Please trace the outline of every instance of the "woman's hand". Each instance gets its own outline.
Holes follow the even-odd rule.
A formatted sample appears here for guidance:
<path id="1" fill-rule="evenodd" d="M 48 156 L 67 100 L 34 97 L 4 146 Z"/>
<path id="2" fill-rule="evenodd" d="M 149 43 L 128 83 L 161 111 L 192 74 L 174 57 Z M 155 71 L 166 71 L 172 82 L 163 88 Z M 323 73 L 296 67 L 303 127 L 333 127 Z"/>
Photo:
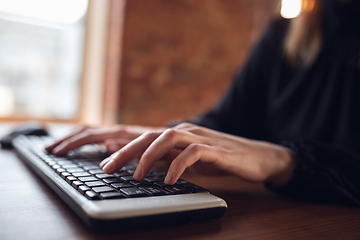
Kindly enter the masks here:
<path id="1" fill-rule="evenodd" d="M 116 126 L 102 127 L 78 126 L 72 133 L 58 141 L 47 147 L 45 149 L 55 155 L 59 156 L 64 154 L 71 150 L 72 150 L 86 144 L 95 143 L 104 143 L 109 153 L 113 153 L 123 147 L 134 139 L 142 134 L 147 131 L 165 129 L 163 128 L 155 128 L 139 126 L 123 125 L 114 125 Z"/>
<path id="2" fill-rule="evenodd" d="M 106 159 L 100 164 L 105 172 L 110 174 L 116 172 L 132 160 L 140 157 L 139 165 L 134 173 L 135 180 L 141 180 L 145 178 L 155 163 L 158 159 L 173 157 L 165 179 L 165 183 L 170 184 L 174 184 L 186 169 L 192 166 L 197 169 L 205 170 L 205 167 L 229 174 L 235 175 L 245 180 L 257 182 L 270 181 L 279 184 L 284 184 L 291 178 L 295 163 L 291 151 L 285 147 L 266 142 L 251 140 L 219 132 L 187 123 L 183 123 L 173 128 L 164 130 L 155 130 L 146 132 L 135 139 Z"/>

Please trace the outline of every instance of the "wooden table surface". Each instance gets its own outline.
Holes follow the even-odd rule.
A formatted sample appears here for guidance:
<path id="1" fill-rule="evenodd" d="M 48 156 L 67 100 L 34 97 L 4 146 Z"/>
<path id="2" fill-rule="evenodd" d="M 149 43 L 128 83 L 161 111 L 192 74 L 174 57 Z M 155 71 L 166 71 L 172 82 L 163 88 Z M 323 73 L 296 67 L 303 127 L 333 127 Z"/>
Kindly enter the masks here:
<path id="1" fill-rule="evenodd" d="M 213 194 L 225 199 L 228 204 L 228 210 L 222 218 L 198 223 L 177 225 L 147 229 L 140 229 L 136 231 L 105 233 L 93 233 L 64 202 L 9 150 L 0 150 L 0 239 L 37 239 L 139 239 L 143 240 L 160 239 L 360 239 L 360 208 L 308 203 L 282 198 L 268 191 L 260 184 L 251 184 L 232 177 L 220 177 L 212 178 L 200 176 L 186 176 L 182 178 L 209 189 Z M 0 137 L 9 130 L 8 125 L 0 124 Z"/>

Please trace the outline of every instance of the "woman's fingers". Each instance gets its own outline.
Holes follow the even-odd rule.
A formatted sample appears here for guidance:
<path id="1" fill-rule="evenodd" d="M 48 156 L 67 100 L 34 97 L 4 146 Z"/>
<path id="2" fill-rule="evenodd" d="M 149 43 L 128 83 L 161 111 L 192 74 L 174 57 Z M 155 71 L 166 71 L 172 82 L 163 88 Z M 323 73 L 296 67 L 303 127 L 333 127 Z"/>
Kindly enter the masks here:
<path id="1" fill-rule="evenodd" d="M 141 156 L 143 153 L 155 139 L 161 135 L 162 131 L 150 131 L 140 136 L 134 140 L 129 143 L 124 147 L 110 156 L 99 165 L 102 166 L 105 173 L 113 173 L 117 171 L 131 161 Z"/>
<path id="2" fill-rule="evenodd" d="M 243 138 L 215 131 L 189 124 L 182 124 L 173 128 L 165 130 L 147 132 L 129 143 L 113 142 L 108 144 L 113 144 L 114 150 L 124 145 L 125 146 L 106 159 L 100 164 L 106 173 L 114 173 L 120 169 L 132 160 L 141 156 L 138 166 L 133 175 L 134 179 L 139 180 L 144 179 L 156 162 L 161 159 L 166 158 L 172 161 L 165 179 L 165 184 L 175 184 L 176 182 L 186 169 L 196 165 L 207 171 L 212 168 L 222 173 L 232 174 L 249 181 L 258 182 L 269 180 L 276 182 L 284 182 L 288 180 L 292 173 L 294 162 L 293 158 L 289 150 L 273 144 Z"/>
<path id="3" fill-rule="evenodd" d="M 90 128 L 89 126 L 85 125 L 81 126 L 79 126 L 74 129 L 70 134 L 61 139 L 50 145 L 45 148 L 46 151 L 50 152 L 64 141 L 84 131 Z"/>
<path id="4" fill-rule="evenodd" d="M 214 138 L 224 138 L 223 133 L 219 134 L 220 133 L 216 131 L 208 128 L 202 127 L 199 126 L 191 123 L 185 123 L 182 123 L 172 128 L 174 129 L 186 131 L 194 134 L 200 136 Z"/>
<path id="5" fill-rule="evenodd" d="M 236 139 L 226 134 L 219 134 L 214 131 L 192 125 L 187 125 L 183 124 L 177 128 L 168 129 L 164 131 L 150 131 L 143 134 L 131 142 L 117 139 L 113 140 L 108 140 L 106 143 L 109 153 L 121 148 L 120 150 L 116 152 L 106 159 L 100 164 L 105 172 L 109 174 L 117 171 L 134 159 L 141 157 L 138 166 L 134 173 L 134 179 L 139 180 L 144 179 L 158 160 L 166 158 L 172 161 L 165 180 L 166 184 L 174 184 L 188 167 L 199 161 L 205 165 L 214 167 L 224 172 L 231 172 L 236 171 L 228 166 L 235 164 L 225 160 L 230 158 L 226 149 L 233 147 L 244 147 L 243 139 Z M 244 165 L 249 165 L 246 160 Z"/>
<path id="6" fill-rule="evenodd" d="M 105 139 L 110 138 L 112 137 L 114 133 L 110 131 L 101 130 L 97 129 L 93 129 L 95 130 L 90 130 L 82 132 L 65 140 L 64 140 L 57 146 L 51 152 L 55 155 L 62 155 L 73 149 L 77 148 L 86 144 L 103 142 Z"/>
<path id="7" fill-rule="evenodd" d="M 166 177 L 164 181 L 167 184 L 172 185 L 176 183 L 176 182 L 187 168 L 191 166 L 198 161 L 201 161 L 209 163 L 219 160 L 219 152 L 214 150 L 211 146 L 203 144 L 198 144 L 194 143 L 191 144 L 178 155 L 172 162 L 168 170 Z"/>
<path id="8" fill-rule="evenodd" d="M 52 152 L 56 155 L 60 155 L 65 153 L 68 151 L 81 146 L 85 144 L 102 142 L 110 138 L 124 139 L 124 141 L 128 140 L 127 143 L 132 140 L 139 136 L 146 131 L 148 131 L 155 128 L 147 127 L 124 125 L 115 125 L 108 127 L 97 127 L 81 126 L 67 136 L 60 140 L 45 148 L 48 152 Z M 115 147 L 117 146 L 112 145 L 110 150 L 108 147 L 109 152 L 115 152 Z M 124 144 L 120 144 L 120 148 L 124 146 Z M 163 130 L 163 128 L 157 128 Z"/>
<path id="9" fill-rule="evenodd" d="M 173 149 L 184 149 L 192 143 L 204 143 L 204 139 L 200 136 L 197 136 L 189 132 L 172 129 L 168 129 L 162 133 L 159 137 L 154 140 L 145 151 L 140 159 L 139 164 L 137 168 L 134 173 L 134 178 L 137 180 L 141 180 L 146 177 L 149 172 L 157 160 L 161 159 L 164 156 Z"/>

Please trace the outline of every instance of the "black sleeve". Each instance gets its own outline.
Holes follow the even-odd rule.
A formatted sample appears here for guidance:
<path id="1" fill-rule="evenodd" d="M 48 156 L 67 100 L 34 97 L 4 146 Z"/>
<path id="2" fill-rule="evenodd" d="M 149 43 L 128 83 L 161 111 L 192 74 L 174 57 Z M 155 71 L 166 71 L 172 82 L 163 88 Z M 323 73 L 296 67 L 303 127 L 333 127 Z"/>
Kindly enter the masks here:
<path id="1" fill-rule="evenodd" d="M 215 107 L 207 113 L 199 117 L 195 124 L 231 134 L 254 139 L 261 139 L 264 132 L 264 118 L 266 110 L 267 85 L 269 73 L 273 67 L 273 56 L 282 52 L 281 45 L 282 36 L 287 23 L 279 20 L 272 23 L 259 41 L 255 46 L 248 60 L 237 75 L 229 89 Z"/>
<path id="2" fill-rule="evenodd" d="M 294 198 L 316 202 L 321 202 L 360 206 L 360 156 L 340 147 L 311 141 L 306 141 L 302 140 L 297 142 L 288 142 L 283 144 L 292 149 L 295 154 L 295 158 L 297 162 L 293 177 L 286 186 L 280 186 L 269 183 L 265 184 L 269 189 L 277 193 Z"/>
<path id="3" fill-rule="evenodd" d="M 193 122 L 199 125 L 235 135 L 253 139 L 267 139 L 264 135 L 264 121 L 267 107 L 266 103 L 267 99 L 268 79 L 274 66 L 274 57 L 281 53 L 282 40 L 286 31 L 288 22 L 282 21 L 275 21 L 268 29 L 253 51 L 249 59 L 236 77 L 232 85 L 216 107 Z M 297 141 L 284 144 L 293 150 L 297 163 L 293 177 L 286 186 L 282 186 L 266 183 L 267 187 L 275 192 L 288 196 L 304 200 L 360 206 L 360 156 L 345 149 L 339 147 L 312 141 Z"/>

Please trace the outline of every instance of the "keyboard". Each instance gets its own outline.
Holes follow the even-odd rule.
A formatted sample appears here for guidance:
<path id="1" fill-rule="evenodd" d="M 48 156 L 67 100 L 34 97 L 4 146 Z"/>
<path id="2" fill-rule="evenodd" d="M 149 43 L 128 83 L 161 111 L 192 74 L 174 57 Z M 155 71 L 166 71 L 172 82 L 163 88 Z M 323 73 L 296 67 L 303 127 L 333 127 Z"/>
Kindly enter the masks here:
<path id="1" fill-rule="evenodd" d="M 57 157 L 44 151 L 44 147 L 54 142 L 50 136 L 27 136 L 21 135 L 13 140 L 14 149 L 21 160 L 33 169 L 37 175 L 41 177 L 57 194 L 90 228 L 95 230 L 128 229 L 134 226 L 138 227 L 158 226 L 170 224 L 202 221 L 222 217 L 228 207 L 224 200 L 213 195 L 207 190 L 199 186 L 181 179 L 173 185 L 164 184 L 165 173 L 155 170 L 151 170 L 147 177 L 142 181 L 135 181 L 132 175 L 137 166 L 135 161 L 131 162 L 119 171 L 113 174 L 105 174 L 98 164 L 108 155 L 100 145 L 87 145 L 71 152 L 64 157 Z"/>

